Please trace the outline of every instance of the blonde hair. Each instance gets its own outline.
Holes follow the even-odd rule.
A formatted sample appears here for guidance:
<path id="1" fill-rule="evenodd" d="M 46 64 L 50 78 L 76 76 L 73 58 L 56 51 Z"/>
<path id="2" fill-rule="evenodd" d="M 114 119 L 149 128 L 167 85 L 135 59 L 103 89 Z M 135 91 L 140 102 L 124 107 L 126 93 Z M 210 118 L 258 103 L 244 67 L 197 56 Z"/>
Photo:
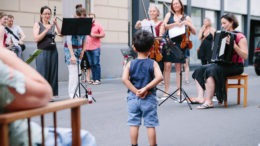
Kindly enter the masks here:
<path id="1" fill-rule="evenodd" d="M 208 20 L 210 28 L 212 25 L 212 23 L 210 18 L 206 17 L 205 16 L 204 20 Z"/>

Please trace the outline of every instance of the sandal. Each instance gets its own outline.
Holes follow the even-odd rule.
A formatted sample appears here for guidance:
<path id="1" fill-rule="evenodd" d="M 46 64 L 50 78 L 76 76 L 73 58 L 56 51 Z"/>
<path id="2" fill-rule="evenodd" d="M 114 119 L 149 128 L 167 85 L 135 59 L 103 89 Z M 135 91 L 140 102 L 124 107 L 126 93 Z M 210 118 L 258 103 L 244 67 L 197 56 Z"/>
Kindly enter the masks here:
<path id="1" fill-rule="evenodd" d="M 191 104 L 203 104 L 205 101 L 205 97 L 203 101 L 204 102 L 200 102 L 196 99 L 199 99 L 194 97 L 189 97 L 189 98 L 191 102 Z"/>
<path id="2" fill-rule="evenodd" d="M 93 84 L 95 82 L 92 80 L 87 81 L 88 84 Z"/>
<path id="3" fill-rule="evenodd" d="M 205 103 L 200 105 L 196 108 L 199 109 L 205 109 L 214 108 L 214 106 L 213 105 L 209 105 Z"/>

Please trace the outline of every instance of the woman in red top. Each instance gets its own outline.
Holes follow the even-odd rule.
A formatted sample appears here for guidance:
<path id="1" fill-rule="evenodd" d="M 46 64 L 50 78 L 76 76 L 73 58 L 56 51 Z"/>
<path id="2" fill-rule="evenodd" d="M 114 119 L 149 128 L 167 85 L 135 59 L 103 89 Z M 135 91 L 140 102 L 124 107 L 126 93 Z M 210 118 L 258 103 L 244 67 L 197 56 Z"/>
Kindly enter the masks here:
<path id="1" fill-rule="evenodd" d="M 158 20 L 158 15 L 159 17 L 160 13 L 159 9 L 155 6 L 150 6 L 149 10 L 149 14 L 150 18 L 154 23 L 155 27 L 155 32 L 157 37 L 159 36 L 160 28 L 160 27 L 162 23 L 162 21 Z M 136 29 L 140 29 L 142 27 L 140 19 L 138 22 L 137 20 L 135 27 Z"/>
<path id="2" fill-rule="evenodd" d="M 161 38 L 158 37 L 162 37 L 164 33 L 164 29 L 162 23 L 163 25 L 163 21 L 158 20 L 159 15 L 160 17 L 160 12 L 158 8 L 154 5 L 153 5 L 149 7 L 149 13 L 150 21 L 151 19 L 154 23 L 155 29 L 155 33 L 157 38 L 155 39 L 161 41 Z M 138 29 L 142 28 L 142 20 L 141 22 L 140 20 L 136 22 L 135 28 Z M 161 72 L 163 72 L 164 68 L 164 65 L 162 60 L 158 62 L 158 63 L 160 67 Z M 163 82 L 164 81 L 160 82 L 163 83 Z M 144 20 L 146 20 L 145 18 Z"/>
<path id="3" fill-rule="evenodd" d="M 235 32 L 235 29 L 239 26 L 238 22 L 236 18 L 233 14 L 229 13 L 224 15 L 221 18 L 221 22 L 222 28 L 223 28 L 227 31 L 236 33 L 236 39 L 234 42 L 233 52 L 232 57 L 232 64 L 225 64 L 223 63 L 219 64 L 215 63 L 204 65 L 200 67 L 195 70 L 192 76 L 195 80 L 195 81 L 197 88 L 198 94 L 197 98 L 194 99 L 194 103 L 195 102 L 201 103 L 202 104 L 196 108 L 202 109 L 211 108 L 212 108 L 213 104 L 212 100 L 215 93 L 219 102 L 226 100 L 225 78 L 229 76 L 232 76 L 242 74 L 244 70 L 243 66 L 244 60 L 245 59 L 247 59 L 248 55 L 247 39 L 246 38 L 241 32 Z M 228 36 L 226 43 L 230 45 L 230 37 Z M 204 101 L 204 90 L 206 90 L 206 98 L 204 103 Z"/>
<path id="4" fill-rule="evenodd" d="M 6 43 L 7 34 L 5 32 L 5 26 L 7 23 L 8 19 L 7 14 L 6 14 L 2 12 L 0 12 L 0 46 L 1 48 L 6 47 L 5 41 Z"/>

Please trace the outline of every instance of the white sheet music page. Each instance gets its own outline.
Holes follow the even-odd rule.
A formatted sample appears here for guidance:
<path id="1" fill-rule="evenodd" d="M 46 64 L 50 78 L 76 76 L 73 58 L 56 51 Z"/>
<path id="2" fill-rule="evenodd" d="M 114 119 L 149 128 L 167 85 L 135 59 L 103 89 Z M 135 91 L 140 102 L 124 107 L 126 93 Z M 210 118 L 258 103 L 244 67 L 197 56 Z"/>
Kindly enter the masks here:
<path id="1" fill-rule="evenodd" d="M 176 26 L 169 29 L 169 37 L 172 38 L 176 37 L 185 33 L 185 25 L 181 25 L 183 26 Z"/>
<path id="2" fill-rule="evenodd" d="M 155 26 L 155 25 L 153 20 L 147 21 L 149 20 L 145 20 L 141 21 L 142 30 L 144 30 L 148 31 L 152 33 L 151 27 L 152 25 L 154 36 L 155 37 L 156 37 Z"/>
<path id="3" fill-rule="evenodd" d="M 226 45 L 226 41 L 227 37 L 226 37 L 222 39 L 219 53 L 219 56 L 222 56 L 224 54 Z"/>

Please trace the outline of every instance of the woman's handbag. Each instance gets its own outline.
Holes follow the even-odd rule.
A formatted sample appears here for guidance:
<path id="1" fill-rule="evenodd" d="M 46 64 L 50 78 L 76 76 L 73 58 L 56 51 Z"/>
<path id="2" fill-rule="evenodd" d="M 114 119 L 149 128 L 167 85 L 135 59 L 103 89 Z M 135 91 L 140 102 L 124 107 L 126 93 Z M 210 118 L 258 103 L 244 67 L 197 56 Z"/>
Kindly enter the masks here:
<path id="1" fill-rule="evenodd" d="M 181 60 L 183 60 L 185 58 L 184 54 L 180 48 L 175 45 L 175 41 L 174 43 L 171 39 L 167 38 L 166 41 L 165 47 L 167 55 L 168 55 L 172 54 L 174 58 Z"/>
<path id="2" fill-rule="evenodd" d="M 46 35 L 42 40 L 37 43 L 38 50 L 39 49 L 43 50 L 47 50 L 54 49 L 56 46 L 56 44 L 53 40 L 51 35 Z"/>

